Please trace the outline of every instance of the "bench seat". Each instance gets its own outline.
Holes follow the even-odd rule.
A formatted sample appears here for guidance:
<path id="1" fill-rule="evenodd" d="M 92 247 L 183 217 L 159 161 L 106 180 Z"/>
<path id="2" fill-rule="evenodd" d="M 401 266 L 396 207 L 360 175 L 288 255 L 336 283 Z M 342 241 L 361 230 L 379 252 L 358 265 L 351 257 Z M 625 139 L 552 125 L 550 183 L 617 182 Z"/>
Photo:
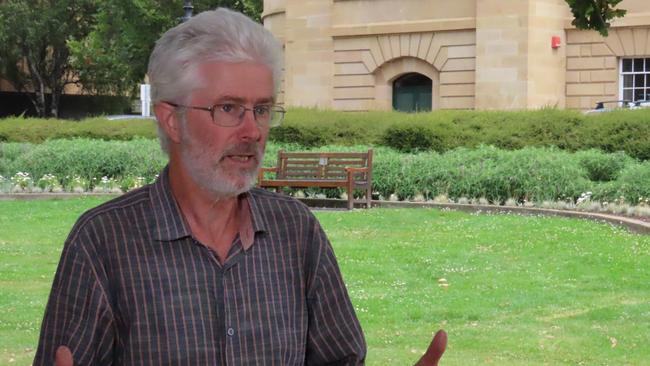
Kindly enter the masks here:
<path id="1" fill-rule="evenodd" d="M 263 188 L 279 188 L 283 187 L 298 188 L 316 187 L 321 188 L 345 188 L 348 196 L 348 209 L 352 209 L 354 204 L 354 189 L 364 189 L 367 207 L 371 207 L 372 181 L 372 150 L 365 152 L 287 152 L 281 149 L 278 153 L 278 163 L 276 167 L 260 169 L 258 180 L 258 185 Z M 266 178 L 265 173 L 275 173 L 274 178 Z"/>

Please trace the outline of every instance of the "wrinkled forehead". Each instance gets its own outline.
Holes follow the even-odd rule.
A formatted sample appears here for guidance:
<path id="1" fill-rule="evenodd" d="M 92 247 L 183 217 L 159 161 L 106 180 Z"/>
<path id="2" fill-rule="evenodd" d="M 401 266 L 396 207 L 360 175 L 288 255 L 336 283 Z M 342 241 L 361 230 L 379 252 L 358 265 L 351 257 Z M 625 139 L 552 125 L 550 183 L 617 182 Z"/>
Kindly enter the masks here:
<path id="1" fill-rule="evenodd" d="M 193 71 L 193 85 L 191 93 L 191 98 L 207 99 L 211 100 L 226 99 L 240 103 L 274 102 L 275 92 L 272 69 L 266 65 L 258 62 L 237 62 L 207 61 L 198 63 Z"/>

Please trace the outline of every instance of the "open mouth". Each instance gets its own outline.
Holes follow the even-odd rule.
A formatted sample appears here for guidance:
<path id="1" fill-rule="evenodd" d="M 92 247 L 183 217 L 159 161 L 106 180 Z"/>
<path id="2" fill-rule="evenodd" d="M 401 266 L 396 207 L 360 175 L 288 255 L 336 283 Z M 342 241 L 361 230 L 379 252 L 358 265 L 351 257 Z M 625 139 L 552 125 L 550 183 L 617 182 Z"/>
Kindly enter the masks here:
<path id="1" fill-rule="evenodd" d="M 243 163 L 247 163 L 255 160 L 255 155 L 227 155 L 223 158 L 227 158 L 235 162 Z"/>
<path id="2" fill-rule="evenodd" d="M 241 143 L 243 144 L 238 144 L 226 149 L 223 153 L 222 160 L 226 159 L 231 162 L 237 164 L 256 164 L 260 160 L 257 145 L 250 143 L 251 144 Z"/>
<path id="3" fill-rule="evenodd" d="M 255 157 L 251 155 L 230 155 L 229 158 L 233 160 L 243 162 L 247 162 Z"/>

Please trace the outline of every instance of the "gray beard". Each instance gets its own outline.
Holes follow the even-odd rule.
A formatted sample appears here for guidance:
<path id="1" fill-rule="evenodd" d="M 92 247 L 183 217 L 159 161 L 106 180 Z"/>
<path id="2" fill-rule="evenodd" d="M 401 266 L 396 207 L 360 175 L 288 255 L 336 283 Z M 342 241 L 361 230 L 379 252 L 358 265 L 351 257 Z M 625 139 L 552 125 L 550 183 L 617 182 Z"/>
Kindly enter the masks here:
<path id="1" fill-rule="evenodd" d="M 196 184 L 214 195 L 216 200 L 231 197 L 237 196 L 251 189 L 255 183 L 260 166 L 262 162 L 261 155 L 257 153 L 258 147 L 258 143 L 242 144 L 230 147 L 217 159 L 208 155 L 206 151 L 193 148 L 199 144 L 183 132 L 181 144 L 181 161 L 186 168 L 190 176 Z M 246 171 L 224 172 L 220 163 L 227 152 L 231 150 L 243 150 L 249 151 L 252 149 L 256 151 L 255 155 L 258 160 L 258 165 L 253 171 Z"/>

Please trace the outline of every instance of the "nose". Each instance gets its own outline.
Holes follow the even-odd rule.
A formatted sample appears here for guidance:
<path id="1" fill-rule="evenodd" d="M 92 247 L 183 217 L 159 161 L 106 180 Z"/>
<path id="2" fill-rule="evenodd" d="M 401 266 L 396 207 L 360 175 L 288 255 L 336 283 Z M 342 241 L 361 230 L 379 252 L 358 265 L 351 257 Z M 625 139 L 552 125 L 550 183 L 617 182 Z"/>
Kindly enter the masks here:
<path id="1" fill-rule="evenodd" d="M 262 135 L 261 126 L 256 122 L 253 110 L 247 108 L 240 117 L 242 120 L 241 124 L 238 127 L 239 138 L 246 141 L 259 141 Z"/>

